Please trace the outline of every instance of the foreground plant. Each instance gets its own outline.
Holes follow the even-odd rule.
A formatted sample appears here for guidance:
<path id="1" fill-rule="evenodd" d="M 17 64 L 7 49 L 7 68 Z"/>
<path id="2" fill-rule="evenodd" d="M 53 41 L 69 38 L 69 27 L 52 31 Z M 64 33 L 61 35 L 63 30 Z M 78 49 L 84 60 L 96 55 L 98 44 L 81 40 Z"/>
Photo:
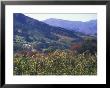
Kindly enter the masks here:
<path id="1" fill-rule="evenodd" d="M 96 75 L 97 73 L 97 58 L 95 53 L 95 55 L 89 54 L 91 53 L 85 54 L 87 53 L 77 54 L 73 54 L 72 52 L 68 51 L 61 50 L 63 51 L 56 50 L 56 51 L 48 53 L 49 54 L 36 53 L 35 52 L 33 56 L 31 56 L 31 57 L 27 55 L 28 56 L 23 56 L 22 54 L 20 55 L 14 56 L 14 75 Z"/>

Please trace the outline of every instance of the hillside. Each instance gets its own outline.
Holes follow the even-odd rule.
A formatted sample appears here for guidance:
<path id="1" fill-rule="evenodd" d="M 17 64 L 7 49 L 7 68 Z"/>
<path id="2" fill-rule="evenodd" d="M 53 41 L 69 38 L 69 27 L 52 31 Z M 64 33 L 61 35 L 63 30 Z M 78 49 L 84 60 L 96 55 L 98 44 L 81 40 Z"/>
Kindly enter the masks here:
<path id="1" fill-rule="evenodd" d="M 23 50 L 31 50 L 33 49 L 38 51 L 53 50 L 59 49 L 63 50 L 65 49 L 69 49 L 75 44 L 80 44 L 81 46 L 82 42 L 83 44 L 85 40 L 89 38 L 89 39 L 94 41 L 93 43 L 95 42 L 96 44 L 96 37 L 94 36 L 87 35 L 80 32 L 77 32 L 73 30 L 71 30 L 64 28 L 53 26 L 50 25 L 43 22 L 29 17 L 24 15 L 24 14 L 19 13 L 15 13 L 13 17 L 14 17 L 14 50 L 15 52 Z M 30 46 L 30 48 L 27 48 L 27 46 Z"/>
<path id="2" fill-rule="evenodd" d="M 45 23 L 34 19 L 26 16 L 22 14 L 18 13 L 16 14 L 14 14 L 14 42 L 16 47 L 16 44 L 18 44 L 15 42 L 25 43 L 30 44 L 32 45 L 33 43 L 36 47 L 37 45 L 38 50 L 40 50 L 44 48 L 49 48 L 49 46 L 53 47 L 54 48 L 60 48 L 62 49 L 67 48 L 71 45 L 66 44 L 69 43 L 76 41 L 82 41 L 82 39 L 78 34 L 77 36 L 76 32 L 68 30 L 64 28 L 51 26 Z M 15 51 L 18 49 L 15 47 Z M 65 40 L 66 38 L 67 42 Z"/>

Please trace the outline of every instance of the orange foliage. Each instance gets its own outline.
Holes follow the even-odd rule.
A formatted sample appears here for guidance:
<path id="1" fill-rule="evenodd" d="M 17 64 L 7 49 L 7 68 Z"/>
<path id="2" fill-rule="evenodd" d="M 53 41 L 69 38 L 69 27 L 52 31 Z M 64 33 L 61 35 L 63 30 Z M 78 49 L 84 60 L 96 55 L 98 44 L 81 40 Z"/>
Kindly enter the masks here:
<path id="1" fill-rule="evenodd" d="M 71 44 L 70 50 L 75 51 L 73 50 L 77 50 L 81 48 L 81 44 L 73 44 L 72 46 Z"/>

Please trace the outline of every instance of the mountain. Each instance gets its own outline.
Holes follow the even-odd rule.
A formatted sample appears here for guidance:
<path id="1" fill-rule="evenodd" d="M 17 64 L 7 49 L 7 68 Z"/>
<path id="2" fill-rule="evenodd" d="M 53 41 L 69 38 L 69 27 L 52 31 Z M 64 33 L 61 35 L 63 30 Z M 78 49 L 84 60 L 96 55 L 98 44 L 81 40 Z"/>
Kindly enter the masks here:
<path id="1" fill-rule="evenodd" d="M 56 26 L 53 26 L 41 21 L 29 17 L 24 15 L 25 14 L 18 13 L 14 13 L 13 16 L 13 29 L 14 34 L 13 38 L 14 48 L 14 53 L 18 53 L 22 51 L 36 51 L 46 53 L 58 50 L 74 50 L 76 48 L 81 47 L 83 48 L 78 49 L 78 52 L 86 52 L 84 51 L 89 50 L 91 52 L 96 52 L 97 38 L 96 36 L 87 35 L 83 33 L 76 31 L 75 31 L 76 29 L 73 30 L 68 28 L 64 28 Z M 86 23 L 89 25 L 95 23 L 93 22 L 95 21 L 91 21 Z M 80 23 L 82 24 L 82 22 L 78 22 L 77 21 L 77 26 Z"/>
<path id="2" fill-rule="evenodd" d="M 24 15 L 20 13 L 16 13 L 15 15 L 14 13 L 14 33 L 17 34 L 15 33 L 20 34 L 24 34 L 24 36 L 28 34 L 28 35 L 32 33 L 37 33 L 35 32 L 39 33 L 37 32 L 41 33 L 38 35 L 41 35 L 45 37 L 50 39 L 52 38 L 56 38 L 58 37 L 54 34 L 58 34 L 64 36 L 72 37 L 77 38 L 81 38 L 76 35 L 75 34 L 73 31 L 68 30 L 64 28 L 51 26 L 45 23 L 29 17 Z M 22 33 L 20 33 L 21 30 Z"/>
<path id="3" fill-rule="evenodd" d="M 86 22 L 78 21 L 70 21 L 61 19 L 49 18 L 51 19 L 47 19 L 42 22 L 44 22 L 48 24 L 53 26 L 65 28 L 66 29 L 75 31 L 80 32 L 87 34 L 93 35 L 97 33 L 97 20 L 91 20 Z"/>
<path id="4" fill-rule="evenodd" d="M 40 50 L 50 48 L 50 45 L 52 49 L 64 49 L 69 48 L 71 44 L 75 42 L 79 42 L 83 41 L 83 38 L 80 36 L 84 36 L 84 35 L 74 31 L 69 30 L 64 28 L 52 26 L 43 22 L 29 17 L 24 15 L 25 14 L 18 13 L 14 13 L 13 18 L 14 18 L 13 20 L 14 24 L 13 29 L 14 27 L 14 47 L 15 51 L 18 50 L 22 50 L 21 47 L 25 48 L 21 45 L 25 44 L 29 44 L 34 45 L 34 48 Z"/>

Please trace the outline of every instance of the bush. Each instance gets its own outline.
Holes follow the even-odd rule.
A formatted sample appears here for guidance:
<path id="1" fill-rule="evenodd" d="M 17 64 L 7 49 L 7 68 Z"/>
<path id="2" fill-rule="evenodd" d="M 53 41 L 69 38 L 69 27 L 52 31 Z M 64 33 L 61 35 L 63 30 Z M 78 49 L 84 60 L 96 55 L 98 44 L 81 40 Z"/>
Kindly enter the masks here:
<path id="1" fill-rule="evenodd" d="M 27 56 L 27 57 L 22 56 L 22 54 L 16 57 L 16 54 L 14 57 L 14 75 L 96 75 L 97 73 L 97 64 L 96 53 L 95 55 L 82 53 L 83 54 L 75 54 L 71 51 L 60 50 L 56 50 L 56 51 L 48 53 L 48 54 L 37 53 L 30 57 Z"/>

